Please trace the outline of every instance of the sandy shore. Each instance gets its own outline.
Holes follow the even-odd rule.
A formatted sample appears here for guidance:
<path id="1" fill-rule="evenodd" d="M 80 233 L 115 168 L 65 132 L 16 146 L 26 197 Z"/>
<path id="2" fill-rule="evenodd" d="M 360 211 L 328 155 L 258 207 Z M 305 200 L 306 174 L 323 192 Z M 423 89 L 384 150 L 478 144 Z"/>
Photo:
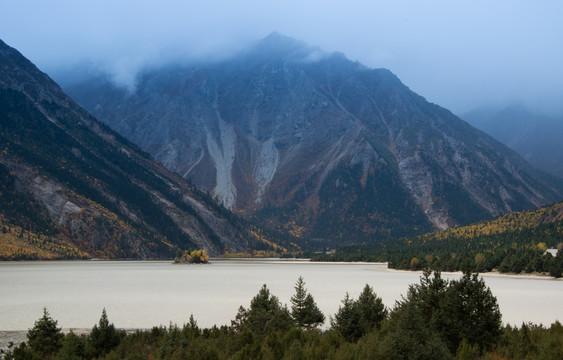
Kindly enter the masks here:
<path id="1" fill-rule="evenodd" d="M 512 278 L 519 279 L 551 280 L 558 281 L 563 281 L 563 278 L 555 278 L 551 276 L 546 273 L 522 273 L 518 274 L 514 273 L 503 273 L 496 271 L 489 272 L 480 272 L 478 276 L 487 277 Z M 364 264 L 375 265 L 382 265 L 382 271 L 390 272 L 407 273 L 417 273 L 422 275 L 424 271 L 420 270 L 415 271 L 411 270 L 392 269 L 387 267 L 388 262 L 338 262 L 322 261 L 316 262 L 317 261 L 311 263 L 322 264 L 341 264 L 345 265 L 354 264 L 360 265 Z M 446 275 L 458 276 L 462 276 L 464 274 L 460 271 L 452 272 L 445 271 L 441 271 L 441 274 Z"/>
<path id="2" fill-rule="evenodd" d="M 478 273 L 479 277 L 493 277 L 504 278 L 525 279 L 544 280 L 563 281 L 563 278 L 555 278 L 546 274 L 538 273 L 522 273 L 518 274 L 514 273 L 503 273 L 496 271 L 489 272 L 482 272 Z M 384 271 L 392 272 L 413 273 L 423 274 L 422 270 L 415 271 L 409 270 L 391 269 L 386 267 Z M 461 276 L 464 274 L 460 271 L 454 272 L 441 271 L 441 275 L 446 275 Z"/>

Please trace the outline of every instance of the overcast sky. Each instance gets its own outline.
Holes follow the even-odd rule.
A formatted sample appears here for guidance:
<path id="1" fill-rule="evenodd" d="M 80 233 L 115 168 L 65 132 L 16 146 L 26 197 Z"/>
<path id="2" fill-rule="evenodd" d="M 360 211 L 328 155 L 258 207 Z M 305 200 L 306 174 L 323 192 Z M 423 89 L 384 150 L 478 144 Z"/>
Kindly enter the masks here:
<path id="1" fill-rule="evenodd" d="M 146 64 L 154 64 L 173 58 L 211 56 L 224 56 L 275 31 L 298 39 L 329 52 L 341 51 L 349 58 L 374 68 L 382 67 L 390 69 L 409 87 L 427 99 L 460 114 L 477 107 L 521 102 L 536 110 L 563 115 L 563 0 L 476 0 L 466 1 L 400 0 L 378 1 L 285 0 L 281 1 L 255 0 L 22 0 L 0 0 L 0 38 L 17 49 L 48 73 L 77 62 L 90 61 L 105 69 L 121 81 L 130 81 L 137 70 Z"/>

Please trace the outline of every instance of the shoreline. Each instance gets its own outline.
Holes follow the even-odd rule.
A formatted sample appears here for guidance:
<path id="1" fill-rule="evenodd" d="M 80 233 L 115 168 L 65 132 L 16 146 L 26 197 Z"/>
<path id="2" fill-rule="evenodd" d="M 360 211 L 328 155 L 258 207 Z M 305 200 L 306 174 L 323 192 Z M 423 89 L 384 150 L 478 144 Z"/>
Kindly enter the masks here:
<path id="1" fill-rule="evenodd" d="M 492 271 L 486 272 L 478 272 L 478 275 L 484 277 L 512 278 L 517 279 L 549 280 L 558 281 L 563 281 L 563 278 L 556 278 L 551 276 L 546 273 L 502 273 L 496 270 Z M 383 271 L 387 272 L 408 273 L 412 273 L 423 274 L 423 270 L 407 270 L 387 268 L 388 262 L 370 262 L 354 261 L 350 262 L 340 261 L 311 261 L 308 259 L 311 263 L 320 264 L 332 264 L 371 265 L 385 265 Z M 462 276 L 464 272 L 460 271 L 441 271 L 441 274 L 457 276 Z"/>
<path id="2" fill-rule="evenodd" d="M 282 263 L 289 264 L 294 263 L 298 264 L 309 263 L 313 264 L 352 265 L 385 265 L 384 271 L 390 272 L 409 273 L 415 273 L 422 274 L 424 270 L 412 270 L 392 269 L 387 267 L 388 262 L 340 261 L 313 261 L 309 258 L 282 258 L 266 257 L 262 258 L 258 257 L 215 257 L 210 259 L 209 264 L 233 261 L 231 262 L 266 263 Z M 94 259 L 76 259 L 54 260 L 12 260 L 0 261 L 0 264 L 4 263 L 17 263 L 28 262 L 32 263 L 47 262 L 125 262 L 167 262 L 170 260 L 162 259 L 103 259 L 98 258 Z M 563 278 L 556 278 L 544 273 L 502 273 L 496 270 L 488 272 L 478 272 L 479 276 L 488 277 L 523 279 L 546 280 L 563 281 Z M 441 273 L 446 275 L 461 276 L 463 271 L 441 271 Z M 169 264 L 174 264 L 172 259 Z"/>
<path id="3" fill-rule="evenodd" d="M 514 273 L 503 273 L 496 271 L 492 271 L 488 272 L 479 272 L 477 276 L 484 277 L 509 278 L 516 279 L 544 280 L 559 281 L 563 281 L 563 278 L 556 278 L 545 274 L 537 273 L 522 273 L 518 274 Z M 391 272 L 408 273 L 415 273 L 422 274 L 424 270 L 406 270 L 385 268 L 385 271 Z M 441 271 L 441 274 L 445 275 L 460 276 L 464 275 L 462 271 Z"/>
<path id="4" fill-rule="evenodd" d="M 0 330 L 0 346 L 1 354 L 5 354 L 9 348 L 9 344 L 13 343 L 12 349 L 20 345 L 22 342 L 27 341 L 27 334 L 29 329 L 25 330 Z M 86 335 L 91 332 L 92 328 L 64 328 L 60 331 L 65 335 L 71 332 L 78 336 L 82 335 Z M 148 330 L 146 329 L 127 329 L 117 328 L 116 331 L 124 331 L 128 334 L 133 333 L 138 330 Z"/>
<path id="5" fill-rule="evenodd" d="M 29 330 L 0 330 L 0 349 L 4 354 L 9 348 L 9 344 L 13 342 L 13 348 L 17 347 L 23 342 L 27 340 L 26 336 Z M 81 328 L 69 328 L 67 329 L 62 329 L 63 334 L 67 334 L 71 332 L 75 333 L 77 335 L 87 334 L 90 333 L 91 329 Z"/>

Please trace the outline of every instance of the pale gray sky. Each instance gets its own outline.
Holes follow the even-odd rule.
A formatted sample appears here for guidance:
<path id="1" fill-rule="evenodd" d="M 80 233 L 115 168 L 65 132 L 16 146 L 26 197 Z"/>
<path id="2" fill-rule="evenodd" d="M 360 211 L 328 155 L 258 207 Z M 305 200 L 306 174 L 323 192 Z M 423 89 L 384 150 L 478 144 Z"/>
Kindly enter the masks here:
<path id="1" fill-rule="evenodd" d="M 83 61 L 91 61 L 125 82 L 133 78 L 136 70 L 147 64 L 157 64 L 171 59 L 226 55 L 275 31 L 329 51 L 341 51 L 349 58 L 374 68 L 383 67 L 390 69 L 410 88 L 426 98 L 459 114 L 480 106 L 521 102 L 534 109 L 563 115 L 563 1 L 555 0 L 457 0 L 393 0 L 385 1 L 371 0 L 322 1 L 292 0 L 277 1 L 259 0 L 158 0 L 0 0 L 0 38 L 21 52 L 47 73 Z"/>

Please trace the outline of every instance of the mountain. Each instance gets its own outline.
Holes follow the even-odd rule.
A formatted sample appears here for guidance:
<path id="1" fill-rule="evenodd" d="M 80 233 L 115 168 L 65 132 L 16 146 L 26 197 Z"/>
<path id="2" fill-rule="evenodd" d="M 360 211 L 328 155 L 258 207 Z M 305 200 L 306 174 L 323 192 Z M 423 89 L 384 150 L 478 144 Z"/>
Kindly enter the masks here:
<path id="1" fill-rule="evenodd" d="M 0 40 L 0 259 L 71 258 L 105 257 L 114 258 L 150 258 L 173 257 L 177 251 L 189 248 L 202 248 L 212 255 L 256 249 L 270 249 L 274 247 L 257 228 L 250 226 L 216 203 L 208 196 L 152 160 L 150 156 L 94 118 L 72 100 L 46 75 L 14 49 Z"/>
<path id="2" fill-rule="evenodd" d="M 510 147 L 535 166 L 544 171 L 563 179 L 563 119 L 559 119 L 545 115 L 537 114 L 531 112 L 521 105 L 514 105 L 499 110 L 491 109 L 481 109 L 472 111 L 463 115 L 462 118 L 477 128 L 485 132 Z"/>
<path id="3" fill-rule="evenodd" d="M 173 66 L 145 71 L 139 76 L 136 90 L 132 93 L 118 87 L 108 77 L 100 76 L 64 87 L 70 95 L 103 122 L 140 146 L 162 164 L 211 194 L 236 213 L 260 221 L 263 225 L 326 244 L 382 240 L 442 229 L 552 202 L 563 197 L 562 182 L 534 169 L 510 149 L 464 122 L 447 110 L 430 103 L 410 90 L 389 70 L 368 68 L 337 53 L 329 54 L 274 32 L 243 53 L 223 62 Z"/>

